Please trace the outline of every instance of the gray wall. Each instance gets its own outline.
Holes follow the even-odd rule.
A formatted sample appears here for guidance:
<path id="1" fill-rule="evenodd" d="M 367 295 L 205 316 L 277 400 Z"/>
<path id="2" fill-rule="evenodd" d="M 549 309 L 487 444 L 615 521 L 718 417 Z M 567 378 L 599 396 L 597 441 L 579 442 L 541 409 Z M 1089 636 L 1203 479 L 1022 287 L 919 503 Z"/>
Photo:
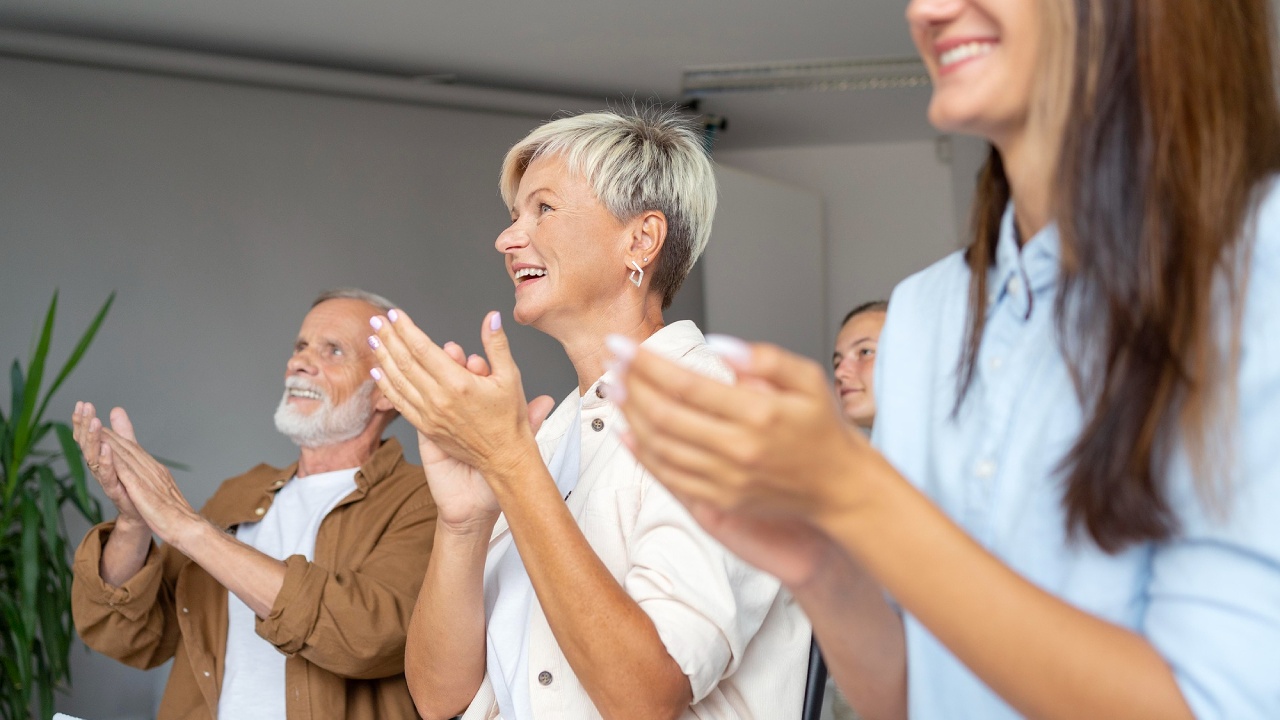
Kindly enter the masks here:
<path id="1" fill-rule="evenodd" d="M 0 58 L 0 361 L 27 357 L 34 328 L 55 287 L 62 293 L 52 359 L 60 364 L 93 312 L 113 289 L 119 296 L 98 340 L 50 410 L 65 418 L 77 398 L 130 409 L 144 447 L 192 466 L 175 477 L 193 503 L 203 503 L 221 480 L 262 461 L 286 465 L 297 450 L 275 432 L 271 419 L 294 335 L 313 295 L 329 286 L 356 285 L 388 295 L 439 340 L 454 339 L 477 351 L 480 322 L 488 309 L 511 310 L 512 288 L 492 241 L 508 221 L 495 185 L 505 149 L 535 125 L 538 119 L 466 113 Z M 157 679 L 76 649 L 75 694 L 59 700 L 61 710 L 97 719 L 146 716 Z M 559 344 L 537 332 L 507 323 L 528 392 L 563 396 L 575 383 Z M 701 279 L 694 276 L 667 317 L 701 319 Z M 395 432 L 408 441 L 412 430 L 400 421 Z"/>
<path id="2" fill-rule="evenodd" d="M 952 193 L 952 167 L 939 155 L 935 141 L 923 142 L 771 148 L 718 152 L 718 162 L 812 191 L 822 198 L 825 239 L 826 337 L 822 360 L 828 358 L 840 318 L 855 305 L 877 298 L 886 298 L 899 281 L 939 259 L 957 247 L 957 232 Z"/>

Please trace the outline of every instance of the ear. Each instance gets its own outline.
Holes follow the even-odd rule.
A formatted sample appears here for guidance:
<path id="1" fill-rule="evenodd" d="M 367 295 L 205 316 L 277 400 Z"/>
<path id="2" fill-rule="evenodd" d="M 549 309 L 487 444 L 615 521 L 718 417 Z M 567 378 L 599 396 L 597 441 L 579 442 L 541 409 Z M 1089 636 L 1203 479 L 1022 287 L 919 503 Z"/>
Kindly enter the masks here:
<path id="1" fill-rule="evenodd" d="M 629 268 L 634 260 L 640 267 L 648 269 L 651 264 L 655 262 L 665 242 L 667 231 L 667 219 L 662 212 L 655 210 L 650 210 L 642 213 L 632 222 L 631 243 L 627 254 L 626 263 Z"/>

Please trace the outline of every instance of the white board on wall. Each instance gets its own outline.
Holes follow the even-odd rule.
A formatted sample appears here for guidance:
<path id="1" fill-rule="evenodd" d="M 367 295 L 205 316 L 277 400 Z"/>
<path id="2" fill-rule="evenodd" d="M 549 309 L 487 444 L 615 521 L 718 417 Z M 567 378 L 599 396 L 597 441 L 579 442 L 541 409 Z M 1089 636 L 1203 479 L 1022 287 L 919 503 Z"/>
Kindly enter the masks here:
<path id="1" fill-rule="evenodd" d="M 704 257 L 706 331 L 775 343 L 790 350 L 819 360 L 827 354 L 824 330 L 826 326 L 824 252 L 821 197 L 814 192 L 718 164 L 719 202 L 710 243 Z"/>

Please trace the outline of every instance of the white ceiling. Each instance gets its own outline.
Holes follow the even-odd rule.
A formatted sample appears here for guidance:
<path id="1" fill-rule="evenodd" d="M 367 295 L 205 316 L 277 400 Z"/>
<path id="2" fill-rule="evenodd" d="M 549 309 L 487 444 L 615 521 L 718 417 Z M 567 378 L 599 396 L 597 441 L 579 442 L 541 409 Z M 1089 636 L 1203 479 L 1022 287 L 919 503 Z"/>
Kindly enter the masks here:
<path id="1" fill-rule="evenodd" d="M 240 55 L 255 58 L 404 75 L 451 74 L 463 83 L 583 95 L 679 99 L 681 72 L 685 67 L 714 64 L 836 58 L 906 57 L 915 54 L 903 18 L 905 0 L 656 0 L 605 4 L 584 0 L 526 0 L 517 4 L 478 0 L 427 3 L 420 0 L 115 0 L 0 0 L 0 26 Z M 716 145 L 723 148 L 794 144 L 897 141 L 930 138 L 934 134 L 924 117 L 928 88 L 866 91 L 783 91 L 717 96 L 703 101 L 702 109 L 725 116 L 730 124 Z"/>

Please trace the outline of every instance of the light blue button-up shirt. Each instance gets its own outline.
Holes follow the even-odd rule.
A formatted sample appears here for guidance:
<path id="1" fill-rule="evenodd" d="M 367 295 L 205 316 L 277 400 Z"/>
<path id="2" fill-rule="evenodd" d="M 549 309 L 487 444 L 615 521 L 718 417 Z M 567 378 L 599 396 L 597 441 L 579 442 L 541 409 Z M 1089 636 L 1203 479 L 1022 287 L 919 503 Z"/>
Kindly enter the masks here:
<path id="1" fill-rule="evenodd" d="M 1261 203 L 1252 233 L 1232 442 L 1223 471 L 1231 487 L 1217 512 L 1200 501 L 1185 454 L 1176 454 L 1168 470 L 1171 503 L 1181 523 L 1181 533 L 1169 542 L 1134 545 L 1113 556 L 1100 551 L 1083 532 L 1075 542 L 1067 539 L 1059 464 L 1082 428 L 1082 412 L 1055 332 L 1054 305 L 1061 255 L 1056 229 L 1049 227 L 1018 249 L 1011 206 L 1005 215 L 989 286 L 987 323 L 969 396 L 955 419 L 956 367 L 963 347 L 969 271 L 959 252 L 903 282 L 894 292 L 880 344 L 876 377 L 878 408 L 874 441 L 891 462 L 985 548 L 1033 583 L 1080 608 L 1142 634 L 1168 661 L 1190 706 L 1199 718 L 1280 719 L 1280 193 L 1274 187 Z M 911 718 L 991 720 L 1018 716 L 909 614 L 905 617 Z"/>

